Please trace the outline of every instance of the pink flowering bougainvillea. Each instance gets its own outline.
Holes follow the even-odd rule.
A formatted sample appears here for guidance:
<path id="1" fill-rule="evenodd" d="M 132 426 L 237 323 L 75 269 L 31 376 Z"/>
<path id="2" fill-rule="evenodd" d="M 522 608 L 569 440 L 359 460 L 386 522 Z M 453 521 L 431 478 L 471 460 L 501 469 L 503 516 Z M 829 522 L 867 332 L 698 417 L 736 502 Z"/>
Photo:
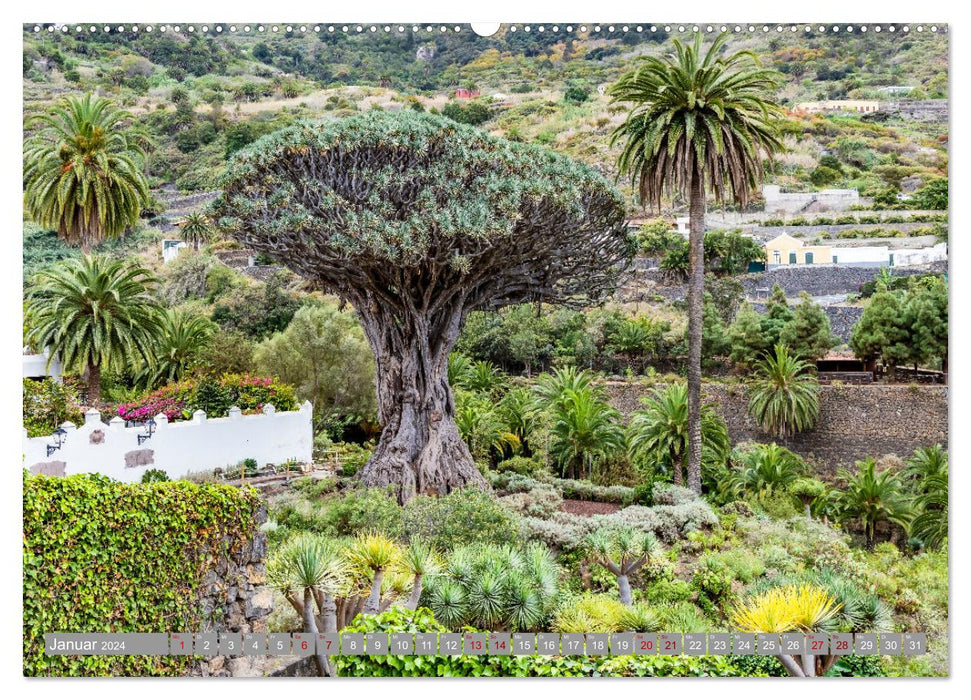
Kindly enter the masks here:
<path id="1" fill-rule="evenodd" d="M 227 416 L 229 406 L 238 406 L 243 413 L 260 412 L 266 404 L 271 404 L 279 411 L 292 411 L 299 407 L 293 386 L 280 383 L 270 378 L 236 374 L 225 374 L 215 382 L 209 379 L 208 386 L 211 393 L 213 383 L 224 392 L 225 410 L 214 411 L 207 417 L 214 418 Z M 117 408 L 117 415 L 127 421 L 142 422 L 163 413 L 170 421 L 189 419 L 194 411 L 201 407 L 197 399 L 197 390 L 205 380 L 191 379 L 167 385 L 144 395 L 139 400 L 120 404 Z"/>

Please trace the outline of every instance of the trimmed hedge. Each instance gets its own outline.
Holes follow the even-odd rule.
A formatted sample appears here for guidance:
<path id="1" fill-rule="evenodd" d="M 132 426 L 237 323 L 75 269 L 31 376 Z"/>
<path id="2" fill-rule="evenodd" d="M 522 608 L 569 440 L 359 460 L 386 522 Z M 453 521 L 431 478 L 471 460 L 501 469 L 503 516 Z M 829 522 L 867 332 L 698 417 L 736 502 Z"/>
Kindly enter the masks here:
<path id="1" fill-rule="evenodd" d="M 261 502 L 255 490 L 181 481 L 147 484 L 122 484 L 96 474 L 61 477 L 33 476 L 24 471 L 23 486 L 24 676 L 181 675 L 193 661 L 192 657 L 126 656 L 45 656 L 43 634 L 57 632 L 146 632 L 199 631 L 206 627 L 199 602 L 205 576 L 221 561 L 238 553 L 254 539 Z"/>

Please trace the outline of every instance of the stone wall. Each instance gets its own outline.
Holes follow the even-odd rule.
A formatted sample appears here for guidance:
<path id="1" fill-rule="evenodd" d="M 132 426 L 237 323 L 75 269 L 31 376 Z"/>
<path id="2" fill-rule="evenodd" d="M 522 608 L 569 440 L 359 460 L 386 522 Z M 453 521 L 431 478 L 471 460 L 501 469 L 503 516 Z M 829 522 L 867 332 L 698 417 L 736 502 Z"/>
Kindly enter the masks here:
<path id="1" fill-rule="evenodd" d="M 788 295 L 795 296 L 804 290 L 813 296 L 859 292 L 861 284 L 873 280 L 881 268 L 820 265 L 819 266 L 789 267 L 774 268 L 765 272 L 745 275 L 739 278 L 743 285 L 747 296 L 755 296 L 758 289 L 770 289 L 778 283 Z M 925 273 L 929 271 L 939 272 L 946 270 L 946 263 L 934 263 L 927 265 L 891 268 L 891 273 L 896 276 L 905 276 Z"/>
<path id="2" fill-rule="evenodd" d="M 247 542 L 231 557 L 220 557 L 215 566 L 207 575 L 200 593 L 200 602 L 203 618 L 210 621 L 198 632 L 253 633 L 264 634 L 268 632 L 267 619 L 273 608 L 273 593 L 267 584 L 264 560 L 267 552 L 266 534 L 257 529 L 252 540 Z M 260 656 L 248 656 L 230 657 L 216 656 L 201 662 L 192 671 L 190 675 L 248 677 L 263 676 L 266 659 Z M 267 520 L 267 512 L 265 502 L 256 515 L 257 527 Z"/>
<path id="3" fill-rule="evenodd" d="M 870 456 L 890 454 L 907 457 L 918 447 L 940 444 L 946 448 L 948 444 L 948 386 L 872 385 L 853 386 L 825 385 L 820 387 L 820 417 L 816 428 L 781 443 L 794 451 L 813 460 L 823 476 L 834 476 L 839 466 L 852 466 L 855 461 Z M 704 400 L 713 404 L 727 423 L 734 444 L 743 441 L 771 442 L 774 438 L 763 433 L 748 415 L 748 399 L 744 385 L 706 384 L 703 388 Z M 626 415 L 640 407 L 639 398 L 650 394 L 651 387 L 634 382 L 609 382 L 607 386 L 612 405 Z"/>

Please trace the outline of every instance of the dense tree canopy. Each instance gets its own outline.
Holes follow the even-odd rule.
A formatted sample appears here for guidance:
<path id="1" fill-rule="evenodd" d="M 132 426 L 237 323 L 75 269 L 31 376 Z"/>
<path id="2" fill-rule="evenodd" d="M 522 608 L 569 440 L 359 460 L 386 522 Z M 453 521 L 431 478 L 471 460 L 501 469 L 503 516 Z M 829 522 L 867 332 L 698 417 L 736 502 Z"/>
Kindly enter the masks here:
<path id="1" fill-rule="evenodd" d="M 357 309 L 377 363 L 379 420 L 384 427 L 381 443 L 360 476 L 366 484 L 397 484 L 402 501 L 419 491 L 442 492 L 482 481 L 454 425 L 454 405 L 446 374 L 447 357 L 469 311 L 531 301 L 548 301 L 574 305 L 594 304 L 615 288 L 619 273 L 634 253 L 635 244 L 626 231 L 623 199 L 600 175 L 565 158 L 536 147 L 508 142 L 446 119 L 408 111 L 404 113 L 370 113 L 328 124 L 300 123 L 266 137 L 234 158 L 223 181 L 224 192 L 213 206 L 221 229 L 349 301 Z"/>

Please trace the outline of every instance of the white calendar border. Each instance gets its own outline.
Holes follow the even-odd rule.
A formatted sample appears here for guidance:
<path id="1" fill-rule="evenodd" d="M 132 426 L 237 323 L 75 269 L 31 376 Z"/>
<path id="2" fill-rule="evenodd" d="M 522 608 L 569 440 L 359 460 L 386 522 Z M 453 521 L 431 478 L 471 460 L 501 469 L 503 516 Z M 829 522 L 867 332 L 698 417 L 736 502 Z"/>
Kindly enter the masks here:
<path id="1" fill-rule="evenodd" d="M 950 91 L 951 114 L 966 114 L 970 90 L 971 23 L 958 14 L 957 3 L 930 1 L 915 3 L 888 0 L 876 6 L 842 0 L 815 0 L 800 7 L 759 0 L 730 5 L 712 0 L 690 3 L 604 2 L 493 0 L 477 3 L 431 0 L 410 4 L 388 0 L 333 4 L 272 2 L 261 5 L 216 0 L 205 3 L 171 0 L 153 7 L 124 1 L 79 6 L 78 1 L 50 0 L 44 3 L 16 3 L 4 12 L 4 41 L 0 43 L 0 66 L 8 77 L 5 86 L 21 85 L 21 25 L 26 22 L 71 20 L 122 21 L 293 21 L 312 20 L 362 22 L 430 20 L 461 23 L 494 21 L 539 22 L 572 20 L 673 22 L 812 21 L 867 23 L 907 20 L 946 22 L 959 32 L 952 37 L 949 71 L 953 87 L 959 75 L 967 88 Z M 14 679 L 16 695 L 35 697 L 85 695 L 93 689 L 99 699 L 137 696 L 142 700 L 212 696 L 214 680 L 182 680 L 175 685 L 142 679 L 94 681 L 87 679 L 25 680 L 22 675 L 22 627 L 14 615 L 8 615 L 2 639 L 0 661 L 6 679 Z M 650 679 L 644 682 L 665 684 L 663 688 L 641 686 L 610 689 L 619 693 L 718 693 L 718 700 L 785 694 L 785 698 L 859 696 L 861 690 L 881 692 L 881 699 L 923 692 L 917 684 L 934 683 L 935 700 L 955 694 L 958 684 L 924 680 L 858 681 L 840 684 L 816 681 L 737 679 L 717 685 L 715 679 L 697 681 L 706 687 L 668 686 L 691 682 L 685 679 Z M 351 679 L 339 682 L 338 692 L 352 692 L 349 683 L 382 683 L 368 688 L 368 692 L 392 693 L 401 698 L 450 699 L 459 691 L 465 700 L 493 697 L 498 690 L 505 698 L 533 696 L 537 689 L 535 679 L 501 680 L 502 685 L 433 679 L 404 682 Z M 0 191 L 7 232 L 20 230 L 21 208 L 19 190 L 21 151 L 21 100 L 9 97 L 2 117 L 7 138 L 2 140 L 5 187 Z M 3 327 L 4 359 L 0 360 L 0 392 L 6 436 L 3 445 L 19 445 L 16 426 L 20 416 L 18 359 L 20 341 L 17 323 Z M 3 510 L 2 562 L 20 567 L 21 478 L 18 469 L 4 469 L 6 502 Z M 956 362 L 949 377 L 954 397 L 950 410 L 952 426 L 971 414 L 967 409 L 971 389 L 963 363 Z M 950 180 L 956 187 L 965 182 L 963 175 L 971 157 L 963 132 L 951 137 Z M 18 298 L 21 277 L 18 258 L 0 279 L 5 286 L 0 294 L 12 319 L 21 311 Z M 587 683 L 556 681 L 557 700 L 580 699 L 604 691 Z M 279 690 L 264 683 L 236 683 L 230 687 L 234 697 L 263 699 Z M 7 575 L 1 582 L 6 601 L 19 609 L 22 592 L 20 576 Z M 951 274 L 955 308 L 970 308 L 969 283 Z M 967 557 L 951 557 L 951 591 L 967 579 Z M 967 515 L 952 508 L 952 539 L 968 541 Z M 950 432 L 950 450 L 959 465 L 970 452 L 960 431 Z M 971 346 L 971 330 L 966 323 L 951 328 L 951 342 L 956 346 Z M 965 659 L 968 633 L 951 637 L 950 659 Z M 966 621 L 967 598 L 953 596 L 949 619 Z M 964 230 L 970 218 L 956 206 L 949 219 L 954 230 Z M 319 692 L 323 689 L 309 687 L 310 680 L 291 687 L 295 694 Z M 950 488 L 964 488 L 969 478 L 956 469 Z M 952 241 L 952 270 L 963 249 L 960 238 Z M 952 672 L 967 678 L 970 672 L 952 663 Z M 955 504 L 964 495 L 952 490 Z M 858 682 L 881 687 L 863 689 Z M 8 454 L 8 468 L 16 456 Z"/>

